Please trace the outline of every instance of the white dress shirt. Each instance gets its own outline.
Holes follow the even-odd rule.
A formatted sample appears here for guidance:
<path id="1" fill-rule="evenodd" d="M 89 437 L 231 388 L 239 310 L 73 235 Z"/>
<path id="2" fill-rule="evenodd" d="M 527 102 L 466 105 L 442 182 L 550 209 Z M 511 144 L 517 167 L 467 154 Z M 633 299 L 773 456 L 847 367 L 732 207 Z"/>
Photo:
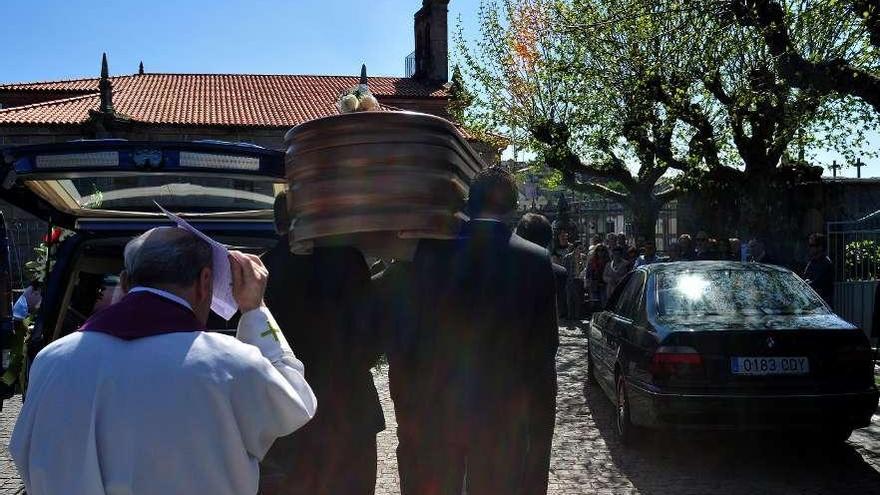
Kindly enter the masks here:
<path id="1" fill-rule="evenodd" d="M 140 286 L 137 286 L 130 289 L 128 293 L 148 292 L 166 298 L 183 306 L 192 311 L 192 307 L 188 301 L 170 292 L 162 290 L 157 288 Z"/>
<path id="2" fill-rule="evenodd" d="M 75 332 L 50 344 L 36 357 L 31 370 L 29 391 L 10 441 L 10 451 L 29 495 L 67 494 L 71 495 L 226 494 L 254 494 L 258 491 L 259 463 L 276 438 L 293 432 L 314 417 L 316 398 L 304 378 L 303 364 L 295 357 L 268 310 L 264 307 L 241 315 L 236 337 L 201 331 L 164 334 L 127 341 L 100 332 Z"/>

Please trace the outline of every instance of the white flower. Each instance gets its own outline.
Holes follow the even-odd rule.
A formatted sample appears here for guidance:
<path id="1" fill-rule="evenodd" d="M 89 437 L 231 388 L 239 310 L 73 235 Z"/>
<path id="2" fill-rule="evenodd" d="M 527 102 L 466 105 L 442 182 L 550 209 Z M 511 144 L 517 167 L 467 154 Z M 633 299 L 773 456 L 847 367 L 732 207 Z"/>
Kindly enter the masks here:
<path id="1" fill-rule="evenodd" d="M 378 110 L 379 106 L 378 102 L 375 97 L 371 94 L 367 93 L 360 98 L 359 103 L 359 110 L 364 111 L 371 111 Z"/>
<path id="2" fill-rule="evenodd" d="M 341 98 L 338 105 L 340 112 L 345 113 L 349 113 L 358 110 L 359 103 L 358 99 L 355 95 L 351 94 L 347 94 Z"/>

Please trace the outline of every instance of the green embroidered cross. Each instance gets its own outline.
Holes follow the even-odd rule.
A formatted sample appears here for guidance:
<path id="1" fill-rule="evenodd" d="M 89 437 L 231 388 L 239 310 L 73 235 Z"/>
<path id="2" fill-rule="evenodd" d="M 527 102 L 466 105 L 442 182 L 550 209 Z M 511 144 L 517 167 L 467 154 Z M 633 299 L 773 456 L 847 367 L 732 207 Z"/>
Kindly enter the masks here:
<path id="1" fill-rule="evenodd" d="M 271 334 L 272 338 L 278 342 L 280 342 L 278 335 L 280 328 L 273 326 L 271 322 L 267 322 L 267 330 L 261 333 L 260 336 L 263 337 L 269 336 Z"/>

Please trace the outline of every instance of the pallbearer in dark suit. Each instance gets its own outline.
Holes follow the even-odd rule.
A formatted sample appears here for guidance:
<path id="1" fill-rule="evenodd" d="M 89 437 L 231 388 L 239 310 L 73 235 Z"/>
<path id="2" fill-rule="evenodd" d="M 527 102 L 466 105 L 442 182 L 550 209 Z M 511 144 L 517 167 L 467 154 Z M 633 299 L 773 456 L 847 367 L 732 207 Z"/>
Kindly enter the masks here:
<path id="1" fill-rule="evenodd" d="M 524 493 L 527 475 L 530 420 L 534 411 L 556 394 L 554 384 L 547 379 L 555 374 L 555 354 L 558 343 L 553 269 L 547 251 L 512 234 L 503 221 L 516 210 L 516 189 L 511 175 L 499 168 L 483 171 L 471 185 L 469 207 L 472 218 L 457 241 L 421 241 L 411 266 L 407 298 L 397 298 L 407 304 L 408 317 L 392 325 L 389 353 L 393 394 L 401 428 L 399 457 L 403 495 L 459 494 L 466 469 L 469 495 Z"/>
<path id="2" fill-rule="evenodd" d="M 549 469 L 556 410 L 557 380 L 555 362 L 553 366 L 546 365 L 541 369 L 543 375 L 535 378 L 540 385 L 535 387 L 530 401 L 526 473 L 523 494 L 534 495 L 544 495 L 547 491 Z M 522 218 L 516 228 L 517 235 L 546 249 L 551 246 L 553 235 L 552 226 L 545 216 L 527 212 Z M 553 267 L 556 283 L 556 299 L 566 297 L 565 284 L 567 277 L 566 269 L 554 263 Z M 558 342 L 558 326 L 553 331 L 552 342 Z M 553 355 L 557 350 L 554 344 Z"/>
<path id="3" fill-rule="evenodd" d="M 376 469 L 376 434 L 384 429 L 384 418 L 370 370 L 381 352 L 381 344 L 370 323 L 369 269 L 360 251 L 348 246 L 316 247 L 311 255 L 293 255 L 288 248 L 286 200 L 280 195 L 276 200 L 276 222 L 281 238 L 277 246 L 263 256 L 269 273 L 265 304 L 277 312 L 277 318 L 287 339 L 296 343 L 300 359 L 311 364 L 307 379 L 315 381 L 313 388 L 319 405 L 310 427 L 301 429 L 294 435 L 278 439 L 264 459 L 261 494 L 373 494 L 375 489 Z"/>
<path id="4" fill-rule="evenodd" d="M 421 411 L 425 404 L 422 383 L 425 379 L 425 373 L 419 369 L 419 354 L 425 350 L 418 331 L 419 295 L 415 293 L 417 279 L 413 262 L 394 260 L 380 273 L 372 277 L 375 301 L 374 308 L 374 323 L 383 340 L 389 365 L 389 386 L 391 398 L 394 403 L 398 437 L 397 456 L 402 494 L 418 493 L 417 482 L 419 465 L 429 464 L 429 452 L 422 452 L 423 444 L 421 436 L 432 430 L 434 425 L 427 425 L 425 414 Z M 428 277 L 417 277 L 422 280 Z"/>
<path id="5" fill-rule="evenodd" d="M 552 226 L 549 221 L 545 216 L 535 213 L 526 213 L 520 220 L 516 228 L 515 233 L 524 239 L 549 250 L 553 241 L 553 233 Z M 566 297 L 566 289 L 568 281 L 568 270 L 561 265 L 554 262 L 552 265 L 555 279 L 555 286 L 557 301 L 557 312 L 558 316 L 561 299 Z"/>

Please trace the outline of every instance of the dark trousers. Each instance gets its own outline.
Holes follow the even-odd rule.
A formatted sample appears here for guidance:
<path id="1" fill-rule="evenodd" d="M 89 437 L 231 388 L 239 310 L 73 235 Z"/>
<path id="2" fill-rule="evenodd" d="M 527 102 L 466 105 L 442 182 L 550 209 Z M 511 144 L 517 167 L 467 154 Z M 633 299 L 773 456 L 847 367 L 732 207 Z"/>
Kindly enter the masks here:
<path id="1" fill-rule="evenodd" d="M 557 314 L 560 319 L 569 319 L 569 310 L 567 292 L 567 284 L 560 288 L 561 290 L 557 292 L 556 298 L 557 306 Z"/>
<path id="2" fill-rule="evenodd" d="M 261 464 L 260 495 L 371 495 L 375 493 L 377 458 L 376 434 L 340 435 L 325 428 L 310 428 L 308 424 L 296 433 L 277 440 Z"/>
<path id="3" fill-rule="evenodd" d="M 528 418 L 528 433 L 525 475 L 522 495 L 546 495 L 548 486 L 553 434 L 555 427 L 557 382 L 555 366 L 544 371 L 542 385 L 534 390 Z"/>
<path id="4" fill-rule="evenodd" d="M 584 282 L 580 279 L 572 279 L 568 281 L 566 289 L 566 294 L 568 314 L 568 319 L 575 320 L 580 319 L 583 313 L 584 289 Z"/>
<path id="5" fill-rule="evenodd" d="M 491 427 L 461 428 L 457 430 L 468 430 L 471 434 L 440 434 L 450 428 L 426 428 L 414 418 L 402 418 L 398 417 L 398 446 L 397 453 L 401 484 L 401 495 L 460 495 L 465 484 L 469 495 L 521 494 L 525 480 L 525 452 L 527 444 L 525 431 L 512 425 L 496 424 Z"/>

